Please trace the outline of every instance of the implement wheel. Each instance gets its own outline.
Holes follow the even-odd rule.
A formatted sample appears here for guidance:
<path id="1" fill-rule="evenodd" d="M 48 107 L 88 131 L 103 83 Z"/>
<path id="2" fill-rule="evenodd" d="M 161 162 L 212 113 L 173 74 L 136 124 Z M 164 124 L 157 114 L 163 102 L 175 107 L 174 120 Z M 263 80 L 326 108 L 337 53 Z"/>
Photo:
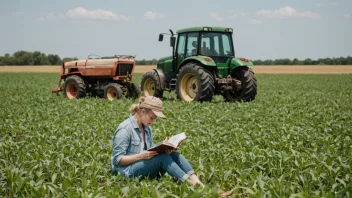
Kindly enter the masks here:
<path id="1" fill-rule="evenodd" d="M 76 75 L 73 75 L 66 78 L 63 86 L 64 96 L 70 99 L 77 99 L 82 98 L 86 96 L 86 85 L 82 78 L 81 77 Z"/>
<path id="2" fill-rule="evenodd" d="M 117 83 L 109 83 L 104 89 L 104 98 L 105 98 L 111 101 L 119 99 L 122 97 L 122 89 L 120 87 Z"/>
<path id="3" fill-rule="evenodd" d="M 135 99 L 139 97 L 141 91 L 140 90 L 140 89 L 137 84 L 133 83 L 128 83 L 126 84 L 128 91 L 128 93 L 126 95 L 127 98 L 131 98 Z"/>
<path id="4" fill-rule="evenodd" d="M 189 63 L 182 67 L 178 75 L 176 86 L 176 90 L 178 97 L 182 100 L 190 102 L 193 101 L 211 101 L 214 94 L 214 80 L 212 76 L 201 66 L 197 63 Z"/>
<path id="5" fill-rule="evenodd" d="M 257 92 L 257 83 L 253 70 L 247 67 L 238 67 L 232 72 L 232 76 L 237 79 L 241 81 L 241 85 L 240 88 L 234 87 L 233 86 L 233 90 L 227 90 L 223 92 L 223 96 L 225 100 L 225 101 L 230 102 L 241 101 L 248 102 L 254 100 L 256 96 Z"/>
<path id="6" fill-rule="evenodd" d="M 151 71 L 144 74 L 144 75 L 142 78 L 141 85 L 142 91 L 143 91 L 145 96 L 154 96 L 160 98 L 162 98 L 163 94 L 163 90 L 160 87 L 159 77 L 157 73 L 155 71 Z"/>

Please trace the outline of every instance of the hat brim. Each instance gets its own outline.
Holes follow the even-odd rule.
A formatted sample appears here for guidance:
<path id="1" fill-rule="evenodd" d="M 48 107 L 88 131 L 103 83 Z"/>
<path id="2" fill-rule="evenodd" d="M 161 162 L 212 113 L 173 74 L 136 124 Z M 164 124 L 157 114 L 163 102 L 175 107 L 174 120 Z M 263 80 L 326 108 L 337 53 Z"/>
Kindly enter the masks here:
<path id="1" fill-rule="evenodd" d="M 161 111 L 157 111 L 153 110 L 151 111 L 158 117 L 162 118 L 166 118 L 166 117 Z"/>

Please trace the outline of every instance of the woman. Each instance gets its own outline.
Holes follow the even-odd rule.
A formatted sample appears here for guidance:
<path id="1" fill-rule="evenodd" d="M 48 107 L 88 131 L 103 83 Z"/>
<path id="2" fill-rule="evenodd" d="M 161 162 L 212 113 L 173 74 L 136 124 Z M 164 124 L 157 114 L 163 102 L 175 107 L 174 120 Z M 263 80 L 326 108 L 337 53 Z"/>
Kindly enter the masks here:
<path id="1" fill-rule="evenodd" d="M 150 126 L 158 117 L 165 118 L 165 116 L 162 112 L 163 108 L 163 103 L 159 98 L 151 96 L 148 96 L 140 98 L 139 104 L 133 104 L 130 109 L 130 117 L 120 124 L 114 134 L 111 161 L 113 174 L 121 174 L 128 178 L 132 178 L 139 177 L 143 179 L 147 177 L 152 178 L 158 178 L 167 172 L 171 176 L 182 182 L 187 180 L 192 186 L 199 185 L 203 188 L 204 184 L 200 181 L 189 162 L 180 153 L 173 150 L 168 150 L 163 154 L 159 154 L 155 151 L 150 151 L 146 150 L 153 146 L 152 143 L 153 138 Z M 225 194 L 221 194 L 222 197 Z"/>
<path id="2" fill-rule="evenodd" d="M 202 188 L 205 185 L 202 183 L 194 172 L 193 169 L 187 160 L 179 153 L 169 149 L 165 154 L 159 154 L 155 151 L 148 151 L 146 150 L 152 147 L 152 132 L 150 126 L 157 117 L 165 118 L 165 116 L 162 112 L 162 101 L 158 98 L 150 96 L 140 98 L 139 104 L 133 104 L 130 109 L 131 114 L 128 119 L 121 123 L 114 134 L 113 140 L 112 165 L 113 174 L 121 174 L 128 178 L 139 177 L 143 178 L 147 177 L 152 178 L 157 178 L 161 176 L 166 172 L 175 178 L 182 182 L 187 180 L 190 184 L 194 185 L 199 184 Z"/>

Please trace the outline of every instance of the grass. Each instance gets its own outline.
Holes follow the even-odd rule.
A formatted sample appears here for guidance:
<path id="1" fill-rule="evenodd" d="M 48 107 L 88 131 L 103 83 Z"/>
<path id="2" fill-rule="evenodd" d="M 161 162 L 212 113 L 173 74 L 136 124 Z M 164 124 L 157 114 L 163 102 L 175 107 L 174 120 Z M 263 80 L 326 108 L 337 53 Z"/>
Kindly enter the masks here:
<path id="1" fill-rule="evenodd" d="M 236 188 L 233 197 L 351 197 L 352 187 L 351 181 L 352 147 L 351 133 L 352 129 L 352 75 L 256 75 L 258 82 L 258 94 L 255 101 L 248 103 L 224 103 L 221 96 L 216 96 L 212 102 L 198 103 L 187 103 L 178 100 L 174 92 L 164 94 L 166 120 L 158 119 L 153 126 L 154 143 L 162 140 L 166 137 L 184 131 L 189 138 L 181 145 L 181 152 L 189 161 L 207 187 L 203 190 L 175 182 L 171 177 L 165 176 L 160 180 L 148 180 L 126 179 L 121 176 L 112 176 L 110 162 L 112 136 L 119 123 L 128 117 L 128 107 L 138 100 L 123 99 L 111 102 L 104 99 L 87 97 L 79 100 L 70 100 L 50 93 L 57 85 L 59 74 L 17 73 L 0 73 L 0 118 L 0 197 L 216 197 L 216 189 L 221 188 L 225 189 Z M 134 80 L 139 84 L 142 74 L 137 74 Z"/>

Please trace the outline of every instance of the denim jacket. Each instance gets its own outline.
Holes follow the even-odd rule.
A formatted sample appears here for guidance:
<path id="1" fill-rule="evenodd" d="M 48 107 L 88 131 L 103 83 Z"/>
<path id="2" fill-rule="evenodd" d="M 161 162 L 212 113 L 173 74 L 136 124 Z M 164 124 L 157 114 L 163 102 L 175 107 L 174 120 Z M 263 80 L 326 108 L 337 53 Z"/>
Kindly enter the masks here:
<path id="1" fill-rule="evenodd" d="M 144 144 L 141 132 L 135 119 L 131 113 L 129 118 L 122 122 L 118 127 L 114 134 L 113 139 L 112 151 L 111 162 L 113 175 L 118 173 L 127 174 L 129 169 L 130 165 L 124 166 L 120 166 L 119 163 L 122 157 L 125 156 L 137 154 L 144 150 Z M 152 140 L 153 140 L 151 128 L 143 125 L 144 127 L 146 143 L 147 149 L 152 147 Z"/>

